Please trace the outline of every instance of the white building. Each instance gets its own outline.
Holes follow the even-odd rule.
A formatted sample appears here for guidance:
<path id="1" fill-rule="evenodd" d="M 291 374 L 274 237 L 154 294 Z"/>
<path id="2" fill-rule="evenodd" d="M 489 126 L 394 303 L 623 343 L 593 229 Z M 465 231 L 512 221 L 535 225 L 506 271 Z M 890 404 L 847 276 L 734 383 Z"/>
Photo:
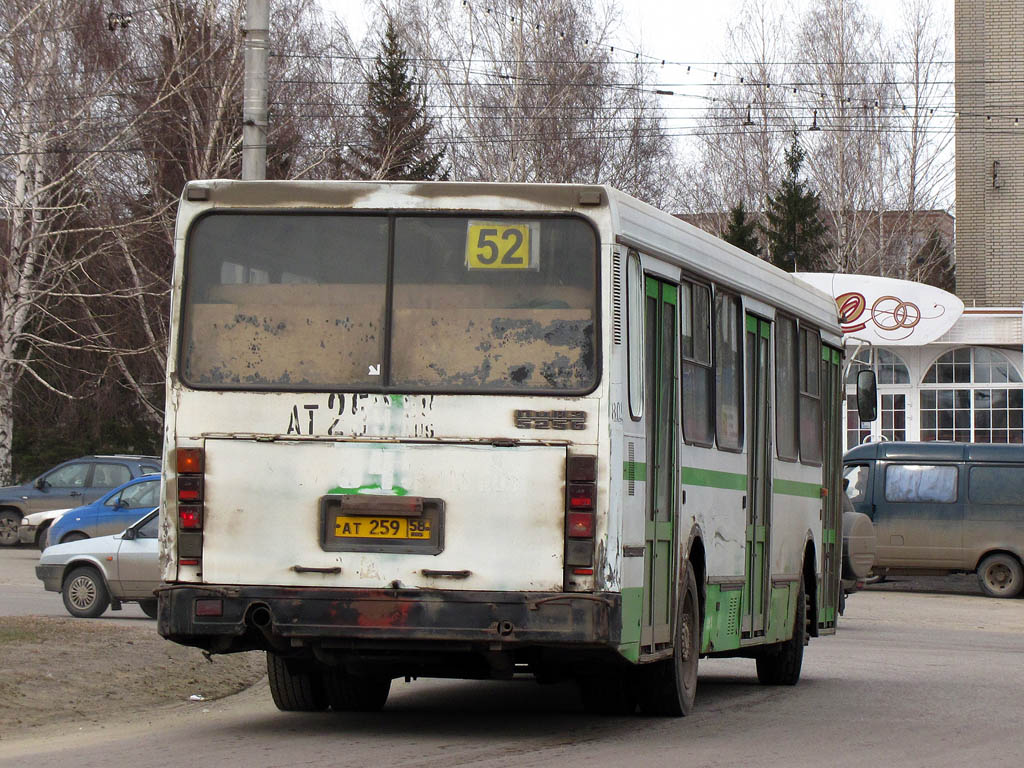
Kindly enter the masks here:
<path id="1" fill-rule="evenodd" d="M 1021 307 L 993 308 L 966 308 L 956 296 L 930 286 L 905 281 L 858 275 L 800 274 L 802 278 L 833 294 L 842 314 L 849 368 L 847 381 L 846 448 L 868 440 L 957 441 L 981 443 L 1024 443 L 1024 314 Z M 858 369 L 869 364 L 876 371 L 880 400 L 879 419 L 866 425 L 857 418 L 853 387 Z"/>

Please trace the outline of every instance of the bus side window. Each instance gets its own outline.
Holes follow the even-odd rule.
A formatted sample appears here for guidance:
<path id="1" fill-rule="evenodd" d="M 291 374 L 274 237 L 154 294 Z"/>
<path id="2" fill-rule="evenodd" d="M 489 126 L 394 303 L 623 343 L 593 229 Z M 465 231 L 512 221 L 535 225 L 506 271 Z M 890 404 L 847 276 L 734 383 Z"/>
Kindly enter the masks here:
<path id="1" fill-rule="evenodd" d="M 801 328 L 800 333 L 799 410 L 800 434 L 800 458 L 802 463 L 820 465 L 822 461 L 823 451 L 823 425 L 819 379 L 821 360 L 821 340 L 817 329 Z"/>
<path id="2" fill-rule="evenodd" d="M 716 432 L 718 448 L 732 451 L 741 451 L 743 446 L 743 407 L 742 340 L 740 314 L 740 303 L 738 297 L 716 290 L 715 301 L 715 344 L 714 351 L 716 382 Z"/>
<path id="3" fill-rule="evenodd" d="M 686 443 L 709 447 L 714 444 L 713 371 L 711 366 L 710 293 L 709 286 L 683 281 L 680 287 L 681 328 L 680 335 L 680 354 L 682 359 L 683 401 L 683 435 Z"/>
<path id="4" fill-rule="evenodd" d="M 639 255 L 636 251 L 630 251 L 628 256 L 627 279 L 627 335 L 628 395 L 631 419 L 638 421 L 643 417 L 644 391 L 644 338 L 645 316 L 644 312 L 645 286 Z"/>
<path id="5" fill-rule="evenodd" d="M 796 461 L 798 457 L 799 413 L 798 387 L 797 383 L 799 378 L 797 325 L 795 319 L 779 314 L 776 321 L 775 351 L 776 365 L 776 440 L 778 457 L 783 460 Z"/>

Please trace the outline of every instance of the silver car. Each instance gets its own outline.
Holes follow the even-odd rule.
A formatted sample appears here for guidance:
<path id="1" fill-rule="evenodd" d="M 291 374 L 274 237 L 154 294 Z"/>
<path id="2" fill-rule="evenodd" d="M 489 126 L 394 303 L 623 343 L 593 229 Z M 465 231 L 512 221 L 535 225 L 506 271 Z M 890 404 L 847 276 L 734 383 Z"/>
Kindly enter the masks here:
<path id="1" fill-rule="evenodd" d="M 152 592 L 160 582 L 157 539 L 159 521 L 158 509 L 153 509 L 120 534 L 86 539 L 52 546 L 45 549 L 36 568 L 36 574 L 47 590 L 61 593 L 65 607 L 72 616 L 84 618 L 98 617 L 109 607 L 119 611 L 123 602 L 137 602 L 149 618 L 156 618 L 157 600 Z"/>

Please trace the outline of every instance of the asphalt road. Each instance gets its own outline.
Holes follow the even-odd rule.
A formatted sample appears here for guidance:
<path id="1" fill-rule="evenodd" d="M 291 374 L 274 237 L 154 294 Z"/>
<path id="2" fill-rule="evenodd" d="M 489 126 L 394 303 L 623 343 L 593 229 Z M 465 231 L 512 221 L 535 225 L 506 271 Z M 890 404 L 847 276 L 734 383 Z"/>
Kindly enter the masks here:
<path id="1" fill-rule="evenodd" d="M 1019 767 L 1024 756 L 1024 662 L 1024 600 L 996 600 L 969 594 L 899 591 L 892 585 L 852 596 L 838 636 L 814 640 L 806 651 L 802 681 L 795 687 L 767 688 L 757 684 L 752 660 L 701 660 L 697 713 L 682 720 L 638 717 L 597 717 L 584 714 L 571 685 L 539 686 L 530 680 L 499 682 L 417 680 L 408 684 L 396 680 L 385 711 L 374 715 L 280 713 L 273 707 L 265 682 L 235 697 L 216 702 L 174 705 L 131 722 L 68 731 L 56 726 L 29 739 L 9 741 L 0 748 L 0 766 L 123 766 L 217 765 L 226 768 L 264 766 L 542 766 L 568 764 L 599 768 L 606 766 L 838 766 Z M 0 613 L 10 600 L 0 564 Z"/>

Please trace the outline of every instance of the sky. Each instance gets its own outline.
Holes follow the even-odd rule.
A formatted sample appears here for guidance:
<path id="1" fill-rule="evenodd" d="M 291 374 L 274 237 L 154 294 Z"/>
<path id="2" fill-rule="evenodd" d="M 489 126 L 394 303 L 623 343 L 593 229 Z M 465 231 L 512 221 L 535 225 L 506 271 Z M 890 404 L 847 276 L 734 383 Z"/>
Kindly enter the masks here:
<path id="1" fill-rule="evenodd" d="M 720 62 L 727 58 L 724 54 L 727 26 L 735 20 L 743 0 L 620 0 L 619 4 L 623 17 L 621 45 L 634 50 L 639 47 L 655 58 L 694 62 Z M 323 6 L 345 20 L 353 37 L 360 40 L 365 30 L 367 11 L 374 3 L 363 0 L 320 0 Z M 898 5 L 894 0 L 862 0 L 865 10 L 889 23 L 895 23 Z M 800 11 L 814 0 L 764 0 L 769 7 Z M 951 20 L 954 0 L 932 0 L 932 5 L 945 11 Z M 483 5 L 487 0 L 472 0 Z"/>

